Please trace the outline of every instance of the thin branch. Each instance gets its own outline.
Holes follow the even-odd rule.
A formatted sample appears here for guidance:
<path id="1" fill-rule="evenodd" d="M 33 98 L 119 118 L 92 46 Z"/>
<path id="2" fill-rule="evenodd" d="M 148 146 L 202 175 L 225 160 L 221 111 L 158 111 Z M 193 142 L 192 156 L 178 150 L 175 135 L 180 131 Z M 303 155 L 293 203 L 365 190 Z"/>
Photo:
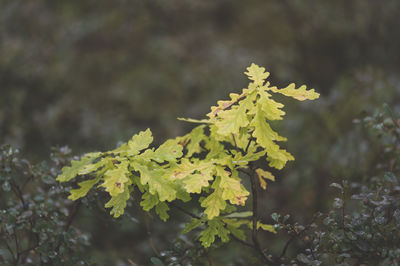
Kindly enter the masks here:
<path id="1" fill-rule="evenodd" d="M 244 152 L 245 152 L 246 155 L 247 153 L 251 143 L 253 140 L 253 138 L 250 138 L 248 142 Z"/>
<path id="2" fill-rule="evenodd" d="M 250 177 L 252 194 L 253 197 L 252 202 L 253 215 L 252 218 L 252 238 L 254 245 L 255 248 L 267 264 L 272 265 L 273 265 L 274 262 L 265 254 L 260 245 L 258 240 L 257 231 L 258 208 L 257 191 L 256 181 L 255 179 L 254 170 L 252 174 Z"/>
<path id="3" fill-rule="evenodd" d="M 66 232 L 72 224 L 73 221 L 76 216 L 81 205 L 81 201 L 79 199 L 79 201 L 74 203 L 71 214 L 68 219 L 67 223 L 64 229 Z"/>
<path id="4" fill-rule="evenodd" d="M 233 133 L 231 134 L 234 142 L 235 147 L 236 151 L 238 148 L 235 137 L 235 136 Z"/>
<path id="5" fill-rule="evenodd" d="M 296 235 L 292 235 L 291 237 L 286 243 L 279 257 L 279 259 L 283 258 L 289 246 L 294 239 L 296 239 L 297 236 Z"/>
<path id="6" fill-rule="evenodd" d="M 171 201 L 170 205 L 175 208 L 184 213 L 192 217 L 192 218 L 199 219 L 200 221 L 201 217 L 197 215 L 186 210 L 172 202 Z"/>
<path id="7" fill-rule="evenodd" d="M 7 248 L 10 253 L 12 257 L 13 261 L 16 261 L 16 258 L 14 253 L 12 249 L 8 243 L 7 240 L 4 239 L 4 243 L 6 244 Z"/>
<path id="8" fill-rule="evenodd" d="M 238 238 L 232 234 L 232 239 L 233 239 L 238 242 L 246 246 L 250 247 L 254 249 L 255 247 L 254 245 L 243 240 L 239 238 Z"/>
<path id="9" fill-rule="evenodd" d="M 13 232 L 15 242 L 16 250 L 17 255 L 16 253 L 16 257 L 15 261 L 17 265 L 18 264 L 20 256 L 20 248 L 18 238 L 17 232 L 16 231 L 14 227 Z"/>
<path id="10" fill-rule="evenodd" d="M 150 229 L 150 216 L 147 212 L 146 214 L 145 223 L 147 233 L 151 247 L 153 251 L 156 255 L 158 257 L 160 257 L 160 253 L 159 252 L 154 244 L 153 240 L 152 239 L 152 235 Z"/>

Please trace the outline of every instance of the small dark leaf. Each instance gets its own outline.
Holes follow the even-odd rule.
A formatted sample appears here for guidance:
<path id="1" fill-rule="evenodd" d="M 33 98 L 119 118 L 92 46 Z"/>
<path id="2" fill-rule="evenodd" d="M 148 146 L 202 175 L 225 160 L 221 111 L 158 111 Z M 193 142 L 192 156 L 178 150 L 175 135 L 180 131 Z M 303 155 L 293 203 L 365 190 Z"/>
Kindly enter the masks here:
<path id="1" fill-rule="evenodd" d="M 160 259 L 156 257 L 153 257 L 150 259 L 153 264 L 157 266 L 165 266 L 165 265 Z"/>
<path id="2" fill-rule="evenodd" d="M 273 213 L 272 212 L 271 216 L 274 221 L 278 222 L 281 216 L 279 215 L 281 214 Z"/>
<path id="3" fill-rule="evenodd" d="M 305 254 L 301 253 L 299 254 L 298 254 L 296 258 L 297 258 L 297 260 L 301 262 L 306 264 L 310 264 L 311 262 L 311 261 Z"/>

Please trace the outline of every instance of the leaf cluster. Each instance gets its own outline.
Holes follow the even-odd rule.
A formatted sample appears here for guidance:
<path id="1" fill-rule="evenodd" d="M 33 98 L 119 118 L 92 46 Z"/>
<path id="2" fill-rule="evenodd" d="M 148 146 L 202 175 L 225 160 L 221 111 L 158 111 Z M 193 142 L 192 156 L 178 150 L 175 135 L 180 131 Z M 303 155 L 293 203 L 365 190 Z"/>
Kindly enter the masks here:
<path id="1" fill-rule="evenodd" d="M 185 202 L 197 200 L 201 209 L 185 227 L 184 234 L 196 228 L 202 228 L 198 238 L 204 247 L 209 247 L 218 237 L 223 242 L 230 241 L 230 236 L 244 241 L 245 235 L 242 226 L 275 232 L 272 226 L 261 223 L 252 212 L 238 212 L 238 207 L 245 206 L 250 193 L 246 187 L 239 173 L 243 172 L 250 176 L 256 173 L 261 187 L 266 190 L 266 180 L 274 181 L 275 177 L 266 169 L 254 169 L 253 162 L 266 159 L 270 168 L 282 169 L 288 161 L 294 160 L 293 156 L 277 143 L 287 140 L 271 128 L 270 121 L 281 120 L 285 114 L 282 104 L 272 99 L 273 94 L 281 94 L 302 101 L 308 99 L 313 100 L 320 96 L 312 89 L 307 91 L 304 85 L 296 89 L 295 85 L 291 84 L 285 88 L 279 89 L 266 81 L 269 75 L 263 67 L 252 64 L 245 73 L 252 82 L 239 94 L 231 92 L 229 100 L 219 101 L 207 115 L 207 119 L 200 120 L 190 119 L 180 119 L 201 124 L 186 135 L 167 140 L 158 147 L 152 146 L 153 138 L 150 129 L 140 132 L 119 147 L 111 151 L 89 153 L 76 160 L 71 161 L 71 165 L 63 168 L 57 179 L 60 183 L 79 179 L 78 187 L 70 191 L 69 199 L 74 200 L 84 197 L 94 186 L 109 193 L 110 199 L 104 206 L 111 209 L 110 213 L 116 218 L 123 214 L 132 193 L 140 193 L 141 199 L 140 204 L 144 211 L 153 210 L 165 222 L 169 217 L 169 211 L 173 201 L 179 200 Z"/>

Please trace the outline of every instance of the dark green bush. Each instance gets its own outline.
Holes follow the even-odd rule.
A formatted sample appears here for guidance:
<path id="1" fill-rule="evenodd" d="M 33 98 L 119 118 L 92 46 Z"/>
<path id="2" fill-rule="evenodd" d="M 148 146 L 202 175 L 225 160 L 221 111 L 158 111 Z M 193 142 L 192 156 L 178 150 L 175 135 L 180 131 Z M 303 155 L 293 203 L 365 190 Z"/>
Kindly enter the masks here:
<path id="1" fill-rule="evenodd" d="M 20 156 L 19 151 L 8 146 L 0 146 L 0 184 L 1 188 L 0 201 L 0 264 L 11 265 L 88 265 L 87 257 L 83 255 L 83 251 L 89 246 L 88 235 L 71 225 L 73 221 L 81 203 L 73 203 L 67 199 L 68 187 L 60 186 L 54 179 L 59 173 L 62 166 L 71 159 L 69 148 L 63 148 L 53 153 L 50 161 L 34 165 Z"/>
<path id="2" fill-rule="evenodd" d="M 305 226 L 295 223 L 287 223 L 288 216 L 284 217 L 276 213 L 271 216 L 277 222 L 276 228 L 287 232 L 290 237 L 279 260 L 290 262 L 290 256 L 286 256 L 286 250 L 290 243 L 297 239 L 302 243 L 303 251 L 295 256 L 294 262 L 310 265 L 332 264 L 341 265 L 358 265 L 362 264 L 375 265 L 398 265 L 400 261 L 400 169 L 399 161 L 400 157 L 400 119 L 396 118 L 388 106 L 384 105 L 381 111 L 377 111 L 373 116 L 364 118 L 363 123 L 375 137 L 375 141 L 379 141 L 384 152 L 378 156 L 380 160 L 376 165 L 377 176 L 368 177 L 367 172 L 362 182 L 353 182 L 349 180 L 344 180 L 340 183 L 332 183 L 331 186 L 339 191 L 339 196 L 333 200 L 331 209 L 325 214 L 317 213 L 311 223 Z"/>

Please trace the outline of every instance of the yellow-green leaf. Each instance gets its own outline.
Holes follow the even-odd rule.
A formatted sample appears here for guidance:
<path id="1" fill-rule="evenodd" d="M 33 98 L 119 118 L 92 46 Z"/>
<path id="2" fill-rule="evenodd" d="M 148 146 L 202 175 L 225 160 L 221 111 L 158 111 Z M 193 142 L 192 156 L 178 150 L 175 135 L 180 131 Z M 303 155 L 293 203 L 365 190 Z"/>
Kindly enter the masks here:
<path id="1" fill-rule="evenodd" d="M 277 233 L 273 225 L 264 224 L 260 222 L 257 222 L 257 229 L 261 228 L 262 229 L 265 231 L 268 231 L 276 234 Z"/>
<path id="2" fill-rule="evenodd" d="M 185 234 L 202 225 L 203 223 L 200 219 L 192 218 L 191 218 L 190 222 L 189 222 L 185 224 L 185 228 L 183 229 L 182 234 Z"/>
<path id="3" fill-rule="evenodd" d="M 249 217 L 253 215 L 253 212 L 251 211 L 246 211 L 244 212 L 238 212 L 230 213 L 229 215 L 225 215 L 224 218 L 244 218 Z"/>
<path id="4" fill-rule="evenodd" d="M 205 209 L 204 213 L 208 215 L 207 216 L 209 220 L 213 219 L 214 217 L 219 216 L 221 210 L 225 209 L 226 205 L 225 201 L 222 197 L 223 190 L 219 186 L 221 177 L 217 177 L 214 182 L 212 186 L 214 188 L 214 192 L 210 194 L 207 198 L 202 201 L 201 206 L 207 209 Z"/>
<path id="5" fill-rule="evenodd" d="M 159 147 L 154 153 L 152 159 L 160 163 L 164 162 L 165 161 L 176 161 L 176 158 L 178 158 L 182 157 L 183 153 L 182 154 L 183 147 L 179 144 L 179 140 L 177 139 L 169 139 L 160 146 Z"/>
<path id="6" fill-rule="evenodd" d="M 164 200 L 173 201 L 176 197 L 176 190 L 173 185 L 171 181 L 167 180 L 164 176 L 166 171 L 161 168 L 157 168 L 151 169 L 153 167 L 150 163 L 146 164 L 142 162 L 133 161 L 135 162 L 130 163 L 135 170 L 140 172 L 140 179 L 142 185 L 149 184 L 149 193 L 153 194 L 157 193 L 160 201 L 166 201 Z"/>
<path id="7" fill-rule="evenodd" d="M 268 155 L 267 160 L 269 161 L 269 165 L 279 170 L 283 168 L 287 162 L 287 161 L 291 161 L 295 159 L 290 153 L 285 150 L 281 149 L 277 146 L 272 149 L 268 150 Z"/>
<path id="8" fill-rule="evenodd" d="M 265 114 L 261 108 L 261 106 L 258 106 L 256 113 L 250 125 L 254 127 L 253 135 L 256 139 L 258 144 L 263 147 L 267 149 L 267 152 L 272 149 L 277 149 L 278 145 L 274 143 L 274 139 L 276 141 L 284 141 L 287 139 L 286 138 L 279 136 L 276 132 L 272 130 L 270 126 L 266 121 Z"/>
<path id="9" fill-rule="evenodd" d="M 249 80 L 253 80 L 254 84 L 258 86 L 262 86 L 264 82 L 268 77 L 270 74 L 269 72 L 265 72 L 265 68 L 252 63 L 250 67 L 247 68 L 247 72 L 244 73 L 248 76 Z"/>
<path id="10" fill-rule="evenodd" d="M 183 179 L 184 187 L 187 192 L 192 193 L 201 193 L 201 191 L 203 187 L 207 187 L 209 185 L 209 181 L 213 179 L 212 175 L 208 175 L 203 173 L 196 173 L 194 174 L 188 175 L 187 177 Z"/>
<path id="11" fill-rule="evenodd" d="M 140 203 L 140 204 L 145 211 L 150 211 L 155 205 L 159 203 L 159 201 L 157 195 L 154 195 L 148 192 L 145 192 L 142 196 L 142 200 Z"/>
<path id="12" fill-rule="evenodd" d="M 83 156 L 80 160 L 72 160 L 71 162 L 71 166 L 66 166 L 62 168 L 62 173 L 58 176 L 56 180 L 60 182 L 66 182 L 71 180 L 77 176 L 86 166 L 87 165 L 91 163 L 97 158 L 98 158 L 101 153 L 97 152 L 95 153 L 88 153 Z"/>
<path id="13" fill-rule="evenodd" d="M 275 233 L 277 233 L 273 225 L 264 224 L 259 221 L 257 221 L 257 230 L 261 228 L 262 229 L 265 231 L 269 231 L 269 232 L 277 234 Z M 247 226 L 251 229 L 253 228 L 253 224 L 252 221 L 247 221 Z"/>
<path id="14" fill-rule="evenodd" d="M 220 188 L 223 190 L 222 197 L 223 200 L 229 200 L 231 204 L 240 205 L 244 205 L 246 200 L 249 193 L 244 187 L 241 183 L 239 178 L 230 177 L 231 173 L 224 170 L 222 167 L 218 166 L 217 169 L 217 174 L 221 179 L 220 184 Z"/>
<path id="15" fill-rule="evenodd" d="M 251 101 L 244 98 L 237 106 L 233 106 L 230 110 L 224 110 L 218 114 L 218 120 L 216 120 L 215 124 L 218 129 L 217 133 L 221 135 L 225 136 L 238 133 L 241 127 L 246 127 L 249 123 L 248 118 L 246 112 L 247 109 L 251 108 Z"/>
<path id="16" fill-rule="evenodd" d="M 147 131 L 142 131 L 138 134 L 134 135 L 130 141 L 128 143 L 128 154 L 131 156 L 137 155 L 140 151 L 146 148 L 152 143 L 153 139 L 152 133 L 151 133 L 150 129 L 145 130 Z"/>
<path id="17" fill-rule="evenodd" d="M 266 190 L 267 184 L 265 180 L 263 179 L 268 179 L 272 181 L 275 181 L 275 177 L 268 171 L 266 171 L 260 168 L 259 168 L 255 170 L 257 174 L 259 179 L 260 185 L 264 190 Z"/>
<path id="18" fill-rule="evenodd" d="M 193 123 L 204 123 L 208 124 L 209 123 L 213 123 L 208 119 L 200 119 L 202 120 L 187 118 L 182 118 L 180 117 L 176 119 L 179 119 L 177 120 Z"/>
<path id="19" fill-rule="evenodd" d="M 127 161 L 122 161 L 120 164 L 116 165 L 116 168 L 112 169 L 106 171 L 104 175 L 104 182 L 101 186 L 105 187 L 105 190 L 112 196 L 116 196 L 124 191 L 126 183 L 129 181 L 128 177 L 130 173 L 128 169 L 129 162 Z"/>
<path id="20" fill-rule="evenodd" d="M 278 93 L 280 93 L 286 96 L 292 97 L 300 101 L 309 100 L 313 100 L 319 98 L 320 94 L 314 91 L 316 90 L 313 89 L 307 90 L 305 85 L 300 86 L 297 90 L 295 87 L 295 83 L 291 83 L 286 88 L 280 89 L 275 88 L 277 87 L 273 87 L 272 86 L 271 91 Z"/>
<path id="21" fill-rule="evenodd" d="M 266 118 L 270 120 L 282 120 L 284 115 L 285 115 L 285 112 L 280 109 L 284 107 L 284 105 L 282 104 L 277 102 L 270 98 L 271 95 L 264 91 L 260 92 L 260 97 L 257 104 L 261 105 L 261 108 L 265 114 Z"/>
<path id="22" fill-rule="evenodd" d="M 82 175 L 89 174 L 89 173 L 97 171 L 98 169 L 106 165 L 109 160 L 110 159 L 103 158 L 98 161 L 98 162 L 85 165 L 81 171 L 80 170 L 79 175 Z"/>
<path id="23" fill-rule="evenodd" d="M 83 181 L 79 183 L 78 184 L 80 188 L 76 189 L 70 190 L 70 194 L 68 198 L 69 199 L 74 201 L 85 196 L 88 192 L 94 185 L 100 181 L 100 177 L 97 177 L 97 178 L 89 180 Z"/>
<path id="24" fill-rule="evenodd" d="M 186 146 L 187 151 L 188 151 L 186 156 L 189 157 L 196 153 L 201 153 L 203 149 L 202 149 L 200 145 L 201 141 L 206 140 L 207 137 L 206 136 L 204 133 L 204 127 L 206 126 L 199 126 L 195 128 L 186 136 L 190 139 L 188 144 Z"/>
<path id="25" fill-rule="evenodd" d="M 215 236 L 219 236 L 223 243 L 229 241 L 229 230 L 226 229 L 224 223 L 217 219 L 213 219 L 215 220 L 210 220 L 207 224 L 207 228 L 200 233 L 200 242 L 201 240 L 203 246 L 207 248 L 208 247 L 215 241 Z"/>
<path id="26" fill-rule="evenodd" d="M 160 202 L 156 205 L 155 210 L 156 212 L 159 216 L 164 222 L 169 218 L 169 216 L 167 212 L 169 209 L 168 205 L 164 202 Z"/>
<path id="27" fill-rule="evenodd" d="M 110 212 L 110 214 L 114 216 L 114 218 L 117 218 L 123 214 L 126 206 L 127 205 L 127 201 L 130 197 L 130 194 L 128 186 L 126 186 L 123 192 L 111 197 L 110 201 L 108 201 L 105 205 L 106 208 L 112 208 Z M 128 184 L 132 183 L 130 182 L 130 180 Z"/>

